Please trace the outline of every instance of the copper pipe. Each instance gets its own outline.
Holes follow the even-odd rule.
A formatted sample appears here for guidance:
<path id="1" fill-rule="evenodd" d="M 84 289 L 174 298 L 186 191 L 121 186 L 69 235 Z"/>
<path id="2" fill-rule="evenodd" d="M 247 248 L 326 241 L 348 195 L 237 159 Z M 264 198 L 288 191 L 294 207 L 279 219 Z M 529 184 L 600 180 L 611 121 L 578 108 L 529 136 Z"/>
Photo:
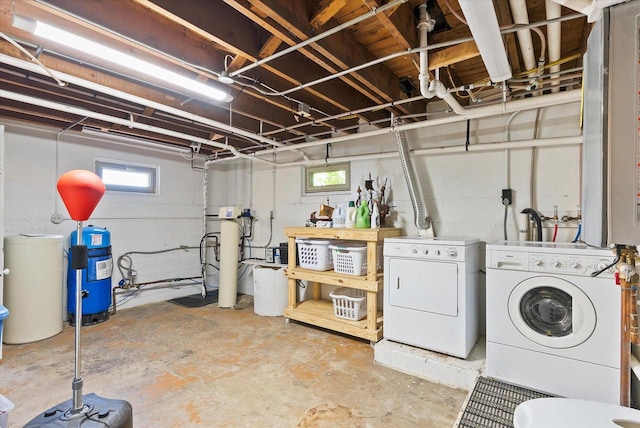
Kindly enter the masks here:
<path id="1" fill-rule="evenodd" d="M 616 266 L 618 277 L 618 281 L 621 288 L 621 327 L 620 350 L 620 405 L 630 407 L 630 385 L 631 381 L 630 377 L 631 373 L 630 363 L 631 355 L 631 342 L 637 343 L 638 339 L 637 287 L 639 277 L 635 269 L 637 250 L 635 246 L 617 246 L 616 251 L 619 251 L 620 259 Z"/>
<path id="2" fill-rule="evenodd" d="M 629 311 L 630 287 L 626 280 L 620 278 L 621 294 L 621 328 L 620 351 L 620 406 L 630 407 L 630 320 Z"/>
<path id="3" fill-rule="evenodd" d="M 631 289 L 629 292 L 630 297 L 628 303 L 629 307 L 630 329 L 630 340 L 632 344 L 636 345 L 640 345 L 640 337 L 638 329 L 638 322 L 637 299 L 637 280 L 631 283 Z"/>

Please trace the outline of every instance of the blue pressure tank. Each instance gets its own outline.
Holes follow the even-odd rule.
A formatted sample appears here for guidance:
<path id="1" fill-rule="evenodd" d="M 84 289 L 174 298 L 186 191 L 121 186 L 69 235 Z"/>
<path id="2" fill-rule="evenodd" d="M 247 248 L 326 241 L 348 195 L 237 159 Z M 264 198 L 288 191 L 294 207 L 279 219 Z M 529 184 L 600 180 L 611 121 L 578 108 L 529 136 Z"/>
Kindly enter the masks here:
<path id="1" fill-rule="evenodd" d="M 82 307 L 82 325 L 88 325 L 106 321 L 109 317 L 109 309 L 111 302 L 111 294 L 112 290 L 111 281 L 113 266 L 110 238 L 110 232 L 104 228 L 90 226 L 82 228 L 82 244 L 87 246 L 87 268 L 82 270 L 82 278 L 81 289 L 83 294 Z M 67 300 L 67 309 L 71 326 L 75 324 L 76 314 L 76 269 L 72 269 L 72 256 L 70 250 L 68 260 L 67 286 L 68 295 Z M 77 233 L 75 229 L 70 235 L 70 245 L 74 247 L 77 243 Z"/>

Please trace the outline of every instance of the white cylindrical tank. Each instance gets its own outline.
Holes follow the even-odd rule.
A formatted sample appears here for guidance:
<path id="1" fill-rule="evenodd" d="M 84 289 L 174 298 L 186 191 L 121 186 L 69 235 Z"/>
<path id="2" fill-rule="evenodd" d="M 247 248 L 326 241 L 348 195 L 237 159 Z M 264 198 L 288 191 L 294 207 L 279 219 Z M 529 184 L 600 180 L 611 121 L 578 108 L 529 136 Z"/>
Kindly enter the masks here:
<path id="1" fill-rule="evenodd" d="M 4 237 L 5 267 L 10 269 L 10 274 L 4 277 L 4 305 L 9 311 L 11 315 L 4 320 L 3 343 L 16 344 L 28 343 L 49 338 L 61 332 L 63 328 L 63 267 L 64 263 L 63 252 L 64 239 L 62 235 L 26 234 Z"/>
<path id="2" fill-rule="evenodd" d="M 237 302 L 237 274 L 239 258 L 239 234 L 238 223 L 234 220 L 226 220 L 221 223 L 220 266 L 220 274 L 218 304 L 219 308 L 231 308 L 235 306 Z"/>

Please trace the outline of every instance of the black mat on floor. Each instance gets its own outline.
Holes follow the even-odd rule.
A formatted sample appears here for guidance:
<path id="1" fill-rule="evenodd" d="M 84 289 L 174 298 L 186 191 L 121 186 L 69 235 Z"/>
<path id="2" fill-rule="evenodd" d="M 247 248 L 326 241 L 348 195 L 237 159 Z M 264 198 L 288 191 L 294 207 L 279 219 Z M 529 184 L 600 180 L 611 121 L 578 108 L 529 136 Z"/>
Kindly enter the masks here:
<path id="1" fill-rule="evenodd" d="M 169 300 L 168 302 L 184 307 L 191 308 L 201 307 L 209 305 L 209 304 L 218 302 L 218 290 L 207 292 L 209 293 L 204 299 L 201 294 L 198 294 L 182 297 Z"/>
<path id="2" fill-rule="evenodd" d="M 513 428 L 513 414 L 518 404 L 531 399 L 549 397 L 550 395 L 505 383 L 489 377 L 479 377 L 477 382 L 466 404 L 458 426 L 460 428 Z"/>

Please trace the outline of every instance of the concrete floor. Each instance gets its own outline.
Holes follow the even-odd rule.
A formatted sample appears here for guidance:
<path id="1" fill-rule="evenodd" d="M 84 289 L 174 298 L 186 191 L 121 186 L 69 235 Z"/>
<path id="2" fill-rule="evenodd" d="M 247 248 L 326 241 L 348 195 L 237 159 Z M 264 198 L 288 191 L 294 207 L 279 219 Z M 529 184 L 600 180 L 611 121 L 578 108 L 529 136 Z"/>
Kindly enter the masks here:
<path id="1" fill-rule="evenodd" d="M 84 393 L 95 393 L 104 398 L 125 399 L 133 405 L 134 427 L 452 427 L 468 392 L 450 388 L 390 369 L 374 362 L 373 349 L 367 342 L 293 322 L 287 323 L 280 317 L 263 317 L 254 315 L 251 296 L 242 296 L 236 309 L 219 309 L 215 303 L 201 308 L 186 308 L 165 302 L 119 311 L 104 323 L 83 327 L 82 346 Z M 45 410 L 71 398 L 71 385 L 74 369 L 74 329 L 66 325 L 63 332 L 50 339 L 24 345 L 4 345 L 0 369 L 0 393 L 13 402 L 16 408 L 9 413 L 9 427 L 21 426 Z"/>

